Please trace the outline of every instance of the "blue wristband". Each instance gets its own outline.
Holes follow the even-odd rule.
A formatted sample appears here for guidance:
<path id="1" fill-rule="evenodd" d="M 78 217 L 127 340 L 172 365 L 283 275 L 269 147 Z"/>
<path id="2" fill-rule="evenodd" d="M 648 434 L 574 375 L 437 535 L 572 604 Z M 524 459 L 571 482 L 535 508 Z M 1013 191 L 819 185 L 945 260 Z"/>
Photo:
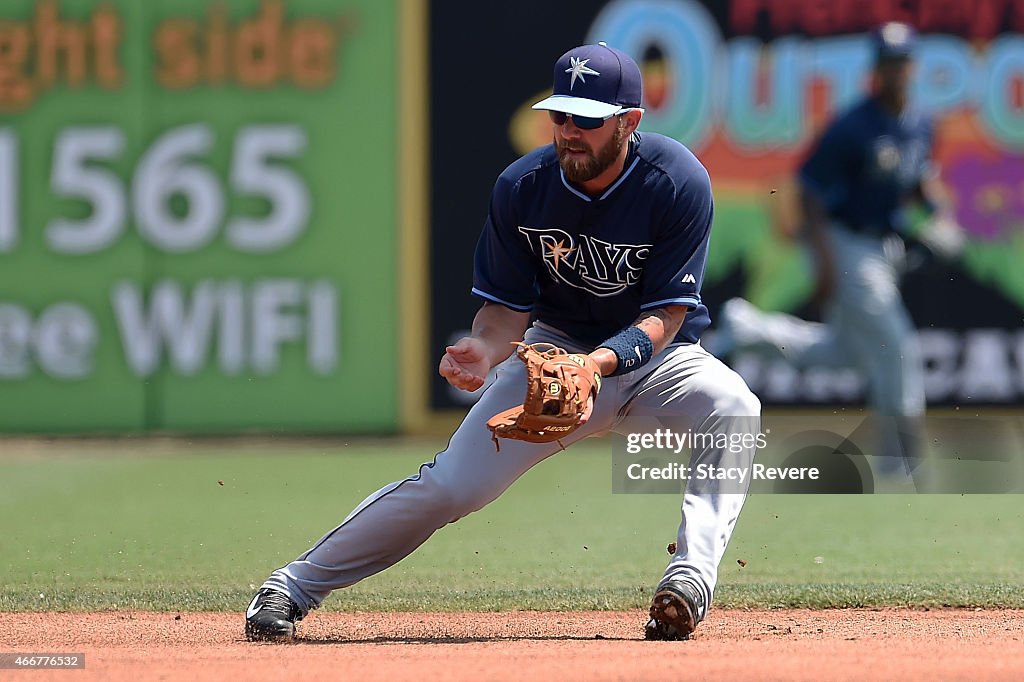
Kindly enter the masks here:
<path id="1" fill-rule="evenodd" d="M 612 350 L 619 360 L 616 369 L 608 376 L 615 376 L 633 371 L 644 365 L 653 357 L 654 351 L 653 343 L 649 336 L 642 330 L 634 326 L 629 326 L 597 346 Z"/>

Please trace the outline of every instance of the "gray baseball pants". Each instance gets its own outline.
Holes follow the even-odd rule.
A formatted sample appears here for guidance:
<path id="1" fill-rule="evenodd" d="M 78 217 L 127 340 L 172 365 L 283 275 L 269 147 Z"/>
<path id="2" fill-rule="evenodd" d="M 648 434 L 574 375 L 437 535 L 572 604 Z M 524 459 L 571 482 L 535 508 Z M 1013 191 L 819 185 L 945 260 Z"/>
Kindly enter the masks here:
<path id="1" fill-rule="evenodd" d="M 297 559 L 272 573 L 263 586 L 286 593 L 305 612 L 319 606 L 331 591 L 352 585 L 397 563 L 421 545 L 436 530 L 489 504 L 531 467 L 562 450 L 558 443 L 538 444 L 503 439 L 498 453 L 484 422 L 493 415 L 521 403 L 526 383 L 525 365 L 514 355 L 499 365 L 496 380 L 482 395 L 449 441 L 448 447 L 411 477 L 387 485 L 365 499 L 342 522 Z M 582 438 L 666 417 L 695 429 L 719 429 L 736 416 L 755 433 L 759 427 L 760 404 L 740 377 L 698 344 L 672 345 L 635 372 L 605 379 L 590 421 L 561 442 L 567 447 Z M 746 496 L 733 481 L 727 491 L 712 481 L 684 494 L 676 550 L 661 581 L 688 581 L 703 594 L 705 608 L 711 603 L 719 566 Z M 705 463 L 723 467 L 750 467 L 755 450 L 710 448 L 693 450 L 689 465 Z M 524 335 L 527 343 L 550 342 L 575 353 L 589 350 L 546 325 L 536 324 Z"/>
<path id="2" fill-rule="evenodd" d="M 900 296 L 899 281 L 904 263 L 903 244 L 895 235 L 885 238 L 855 232 L 834 223 L 827 229 L 836 270 L 835 288 L 826 310 L 826 323 L 809 322 L 784 313 L 765 313 L 741 300 L 727 304 L 721 317 L 726 343 L 737 349 L 768 357 L 780 357 L 799 369 L 814 366 L 856 368 L 867 378 L 870 406 L 885 419 L 879 420 L 881 454 L 914 456 L 919 445 L 916 424 L 925 410 L 924 367 L 913 324 Z"/>

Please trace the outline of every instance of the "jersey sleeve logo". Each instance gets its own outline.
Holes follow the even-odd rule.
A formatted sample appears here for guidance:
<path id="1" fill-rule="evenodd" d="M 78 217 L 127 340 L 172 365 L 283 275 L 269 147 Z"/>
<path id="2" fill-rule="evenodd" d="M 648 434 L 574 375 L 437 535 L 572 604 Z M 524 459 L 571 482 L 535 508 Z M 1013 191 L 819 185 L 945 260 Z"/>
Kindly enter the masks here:
<path id="1" fill-rule="evenodd" d="M 519 226 L 518 231 L 525 236 L 533 253 L 542 259 L 550 275 L 558 281 L 601 297 L 607 297 L 616 295 L 638 282 L 650 250 L 651 244 L 615 244 L 586 235 L 573 236 L 561 229 L 536 229 Z"/>

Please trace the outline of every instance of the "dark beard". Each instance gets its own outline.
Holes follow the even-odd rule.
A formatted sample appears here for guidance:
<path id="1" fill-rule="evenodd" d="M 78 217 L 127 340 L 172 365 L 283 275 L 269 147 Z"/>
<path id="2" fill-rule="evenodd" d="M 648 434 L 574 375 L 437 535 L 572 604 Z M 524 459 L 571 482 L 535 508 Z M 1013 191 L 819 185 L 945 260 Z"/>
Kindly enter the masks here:
<path id="1" fill-rule="evenodd" d="M 626 127 L 619 121 L 611 138 L 595 155 L 590 148 L 580 141 L 570 143 L 564 142 L 560 145 L 555 142 L 560 164 L 566 178 L 575 184 L 581 184 L 597 177 L 613 164 L 621 151 L 626 139 Z M 569 159 L 568 154 L 569 149 L 586 151 L 587 157 L 581 160 Z"/>

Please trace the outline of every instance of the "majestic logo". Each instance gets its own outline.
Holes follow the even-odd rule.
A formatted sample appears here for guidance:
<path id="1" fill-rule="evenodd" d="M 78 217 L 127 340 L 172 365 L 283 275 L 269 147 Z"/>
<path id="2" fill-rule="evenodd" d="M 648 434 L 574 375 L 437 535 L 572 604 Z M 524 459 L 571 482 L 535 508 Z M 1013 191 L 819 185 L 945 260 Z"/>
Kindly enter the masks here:
<path id="1" fill-rule="evenodd" d="M 518 231 L 527 238 L 532 252 L 542 258 L 550 274 L 558 280 L 573 287 L 585 290 L 599 297 L 607 297 L 616 295 L 638 282 L 651 246 L 647 244 L 615 244 L 585 235 L 574 237 L 561 229 L 534 229 L 520 226 Z"/>
<path id="2" fill-rule="evenodd" d="M 590 59 L 582 59 L 575 57 L 570 57 L 570 67 L 563 72 L 571 74 L 570 87 L 571 91 L 577 79 L 586 84 L 585 75 L 600 76 L 599 72 L 586 66 Z"/>
<path id="3" fill-rule="evenodd" d="M 696 280 L 694 276 L 690 273 L 686 273 L 682 278 L 681 283 L 685 284 L 689 283 L 690 284 L 696 284 Z"/>

